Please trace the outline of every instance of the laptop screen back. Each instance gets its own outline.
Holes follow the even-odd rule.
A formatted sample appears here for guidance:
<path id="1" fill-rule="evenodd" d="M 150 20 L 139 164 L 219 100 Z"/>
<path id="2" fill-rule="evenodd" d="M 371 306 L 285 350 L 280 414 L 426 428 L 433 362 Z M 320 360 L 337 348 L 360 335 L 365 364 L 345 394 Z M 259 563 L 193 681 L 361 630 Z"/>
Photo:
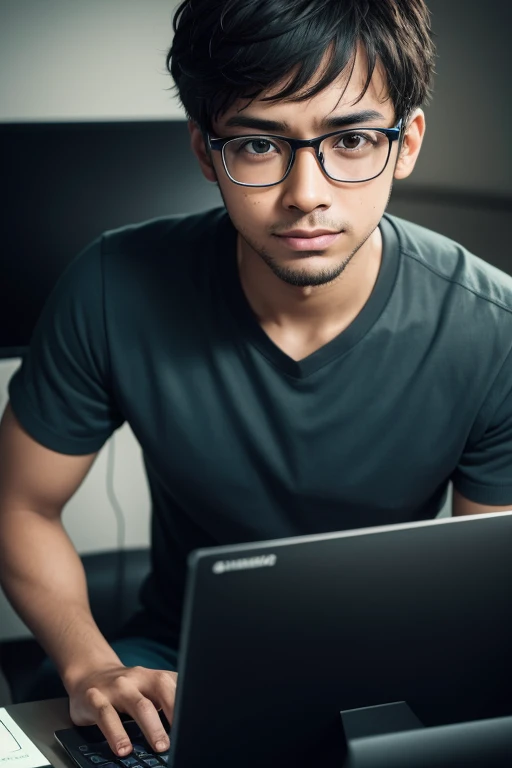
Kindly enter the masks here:
<path id="1" fill-rule="evenodd" d="M 512 513 L 505 513 L 469 518 L 452 518 L 401 526 L 393 526 L 203 550 L 191 555 L 182 639 L 178 692 L 171 751 L 176 767 L 204 764 L 205 748 L 212 764 L 255 766 L 341 766 L 345 752 L 339 711 L 404 700 L 426 726 L 509 714 L 512 707 L 506 675 L 512 645 L 511 594 L 512 572 Z"/>

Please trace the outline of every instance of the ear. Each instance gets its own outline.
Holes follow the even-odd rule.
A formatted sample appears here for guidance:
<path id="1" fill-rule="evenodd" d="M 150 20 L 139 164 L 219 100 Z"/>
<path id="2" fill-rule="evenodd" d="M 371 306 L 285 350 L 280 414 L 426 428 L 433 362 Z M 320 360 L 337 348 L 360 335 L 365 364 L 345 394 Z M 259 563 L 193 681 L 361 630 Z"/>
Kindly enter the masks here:
<path id="1" fill-rule="evenodd" d="M 188 127 L 191 138 L 191 147 L 198 161 L 203 174 L 208 181 L 217 183 L 217 175 L 212 160 L 212 155 L 205 145 L 205 142 L 200 128 L 194 121 L 189 119 L 188 122 Z"/>
<path id="2" fill-rule="evenodd" d="M 412 114 L 408 122 L 400 153 L 395 167 L 394 178 L 399 179 L 407 178 L 412 172 L 416 163 L 422 144 L 425 132 L 425 116 L 423 110 L 417 109 Z"/>

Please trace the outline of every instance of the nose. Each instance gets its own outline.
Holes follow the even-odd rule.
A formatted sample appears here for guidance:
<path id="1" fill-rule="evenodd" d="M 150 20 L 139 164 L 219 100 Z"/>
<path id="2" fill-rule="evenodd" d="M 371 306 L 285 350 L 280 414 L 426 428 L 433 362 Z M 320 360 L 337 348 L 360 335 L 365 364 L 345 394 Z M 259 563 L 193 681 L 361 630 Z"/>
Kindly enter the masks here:
<path id="1" fill-rule="evenodd" d="M 282 205 L 288 209 L 298 209 L 304 212 L 310 212 L 317 208 L 328 209 L 332 203 L 332 187 L 331 182 L 322 169 L 316 156 L 314 148 L 303 147 L 297 150 L 293 166 L 288 176 L 282 183 L 283 190 Z"/>

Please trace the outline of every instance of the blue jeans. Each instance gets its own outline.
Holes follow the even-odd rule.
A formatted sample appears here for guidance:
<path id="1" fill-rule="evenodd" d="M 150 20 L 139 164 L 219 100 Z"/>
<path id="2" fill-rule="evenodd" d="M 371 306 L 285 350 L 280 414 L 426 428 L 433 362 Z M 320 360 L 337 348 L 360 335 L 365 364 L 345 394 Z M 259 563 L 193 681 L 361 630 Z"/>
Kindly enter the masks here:
<path id="1" fill-rule="evenodd" d="M 144 637 L 125 637 L 111 643 L 111 646 L 125 666 L 142 666 L 147 668 L 177 671 L 178 654 L 176 650 L 165 645 L 158 641 Z M 25 698 L 31 701 L 55 698 L 66 697 L 67 693 L 61 681 L 56 668 L 52 661 L 47 658 L 42 662 L 30 687 Z"/>

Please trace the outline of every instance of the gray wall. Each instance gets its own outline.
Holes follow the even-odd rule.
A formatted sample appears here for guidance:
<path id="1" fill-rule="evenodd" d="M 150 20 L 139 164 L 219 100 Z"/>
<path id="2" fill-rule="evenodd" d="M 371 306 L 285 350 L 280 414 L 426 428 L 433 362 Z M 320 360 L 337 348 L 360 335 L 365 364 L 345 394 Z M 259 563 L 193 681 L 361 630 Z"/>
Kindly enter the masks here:
<path id="1" fill-rule="evenodd" d="M 509 129 L 512 124 L 512 90 L 510 83 L 512 56 L 509 37 L 512 26 L 512 3 L 507 0 L 492 0 L 486 4 L 478 0 L 428 0 L 438 51 L 437 72 L 434 97 L 430 106 L 426 108 L 427 130 L 424 145 L 413 175 L 406 181 L 396 184 L 389 210 L 393 213 L 439 231 L 454 239 L 499 268 L 512 274 L 512 257 L 509 242 L 509 233 L 512 210 L 512 154 Z"/>
<path id="2" fill-rule="evenodd" d="M 438 50 L 437 75 L 433 102 L 427 110 L 428 127 L 425 145 L 414 175 L 414 183 L 462 189 L 466 191 L 497 193 L 512 195 L 512 156 L 510 137 L 512 110 L 510 75 L 512 68 L 510 33 L 512 26 L 512 3 L 508 0 L 428 0 Z"/>
<path id="3" fill-rule="evenodd" d="M 395 196 L 390 210 L 451 235 L 504 269 L 510 265 L 508 234 L 510 212 L 506 206 L 481 205 L 474 195 L 512 196 L 511 154 L 508 149 L 510 118 L 510 46 L 508 38 L 512 20 L 510 2 L 466 0 L 429 0 L 439 47 L 438 75 L 434 103 L 427 109 L 428 127 L 424 150 L 413 179 L 403 185 L 404 192 Z M 171 82 L 165 71 L 165 53 L 171 38 L 171 15 L 175 3 L 165 0 L 0 0 L 0 121 L 13 121 L 183 118 L 183 113 L 168 91 Z M 127 521 L 126 544 L 135 545 L 148 543 L 149 500 L 138 447 L 128 427 L 123 427 L 105 447 L 81 489 L 65 510 L 65 523 L 79 552 L 109 549 L 118 545 L 118 532 L 114 510 L 106 492 L 106 474 L 112 462 L 115 490 Z M 26 631 L 0 597 L 0 638 L 23 635 Z M 0 362 L 0 411 L 6 403 L 6 385 L 19 360 Z M 437 193 L 445 188 L 468 194 L 474 198 L 448 203 Z M 430 191 L 428 202 L 407 192 L 408 186 Z"/>

